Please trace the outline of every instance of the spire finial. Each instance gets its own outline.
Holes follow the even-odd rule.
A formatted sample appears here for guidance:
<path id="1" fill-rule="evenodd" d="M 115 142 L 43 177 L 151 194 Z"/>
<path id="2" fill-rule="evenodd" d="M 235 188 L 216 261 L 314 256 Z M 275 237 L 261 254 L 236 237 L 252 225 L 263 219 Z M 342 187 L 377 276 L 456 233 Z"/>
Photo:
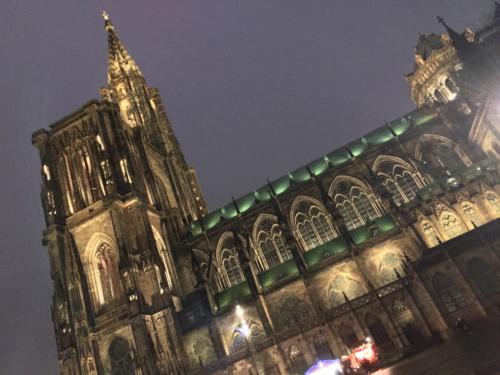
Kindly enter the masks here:
<path id="1" fill-rule="evenodd" d="M 107 10 L 102 10 L 101 14 L 104 20 L 107 21 L 109 20 L 109 14 L 105 11 Z"/>

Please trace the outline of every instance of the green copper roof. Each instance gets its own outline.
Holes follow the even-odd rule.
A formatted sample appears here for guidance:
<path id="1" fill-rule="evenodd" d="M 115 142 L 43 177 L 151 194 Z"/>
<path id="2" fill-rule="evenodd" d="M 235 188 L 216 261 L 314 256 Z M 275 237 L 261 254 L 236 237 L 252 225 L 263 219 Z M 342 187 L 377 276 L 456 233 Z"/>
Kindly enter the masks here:
<path id="1" fill-rule="evenodd" d="M 346 148 L 342 148 L 337 150 L 336 150 L 331 153 L 326 155 L 330 162 L 333 166 L 339 166 L 348 161 L 352 158 Z"/>
<path id="2" fill-rule="evenodd" d="M 211 229 L 224 220 L 231 220 L 237 216 L 238 212 L 243 213 L 251 209 L 258 203 L 268 202 L 271 198 L 271 191 L 279 195 L 289 190 L 291 186 L 309 181 L 312 174 L 318 176 L 330 169 L 337 167 L 349 161 L 354 157 L 358 157 L 366 152 L 382 145 L 394 138 L 394 135 L 400 136 L 407 132 L 411 127 L 418 127 L 429 123 L 439 116 L 429 108 L 419 108 L 401 117 L 388 123 L 364 136 L 357 139 L 308 164 L 289 173 L 228 204 L 223 207 L 212 212 L 203 218 L 191 224 L 191 235 L 195 236 L 200 234 L 205 230 Z M 366 235 L 361 229 L 356 235 L 359 241 L 363 242 Z"/>
<path id="3" fill-rule="evenodd" d="M 372 233 L 367 225 L 362 226 L 353 230 L 349 232 L 351 237 L 356 245 L 359 245 L 375 236 L 382 234 L 396 228 L 396 224 L 390 214 L 381 217 L 374 220 L 374 224 L 376 225 L 378 231 Z"/>
<path id="4" fill-rule="evenodd" d="M 393 135 L 388 127 L 382 127 L 370 133 L 365 137 L 369 143 L 373 145 L 377 145 L 382 144 L 389 141 L 394 138 L 394 135 Z"/>
<path id="5" fill-rule="evenodd" d="M 299 271 L 293 259 L 291 259 L 272 268 L 263 272 L 259 276 L 263 289 L 267 289 L 273 285 L 277 282 L 287 277 L 299 276 Z"/>
<path id="6" fill-rule="evenodd" d="M 313 266 L 321 261 L 326 258 L 336 255 L 342 254 L 349 249 L 344 239 L 339 237 L 332 240 L 327 243 L 321 245 L 304 253 L 305 260 L 308 266 Z"/>
<path id="7" fill-rule="evenodd" d="M 230 306 L 234 303 L 247 296 L 251 293 L 248 283 L 245 281 L 221 292 L 215 295 L 216 302 L 219 310 L 224 310 Z"/>

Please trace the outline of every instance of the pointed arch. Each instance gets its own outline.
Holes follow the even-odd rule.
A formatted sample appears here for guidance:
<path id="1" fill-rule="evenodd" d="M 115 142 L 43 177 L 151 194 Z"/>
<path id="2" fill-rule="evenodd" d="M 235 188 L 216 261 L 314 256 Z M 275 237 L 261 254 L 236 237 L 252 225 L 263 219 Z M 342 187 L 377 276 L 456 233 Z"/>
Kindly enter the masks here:
<path id="1" fill-rule="evenodd" d="M 283 297 L 278 309 L 275 312 L 275 323 L 278 331 L 281 331 L 295 327 L 300 326 L 301 322 L 305 321 L 314 316 L 313 309 L 304 301 L 295 295 L 289 294 L 283 295 Z"/>
<path id="2" fill-rule="evenodd" d="M 107 234 L 98 232 L 94 234 L 88 242 L 84 252 L 84 268 L 90 284 L 92 293 L 92 300 L 95 310 L 98 311 L 103 306 L 119 298 L 122 294 L 122 287 L 118 267 L 118 253 L 115 241 Z"/>
<path id="3" fill-rule="evenodd" d="M 460 202 L 460 207 L 463 214 L 465 218 L 467 223 L 472 227 L 481 226 L 485 222 L 484 218 L 478 208 L 476 204 L 468 200 Z"/>
<path id="4" fill-rule="evenodd" d="M 293 202 L 290 211 L 290 222 L 299 239 L 304 250 L 307 251 L 326 243 L 337 237 L 338 233 L 334 225 L 331 217 L 320 201 L 310 197 L 304 196 L 297 196 Z"/>
<path id="5" fill-rule="evenodd" d="M 232 332 L 229 329 L 230 336 L 231 348 L 232 352 L 238 351 L 246 347 L 248 344 L 247 338 L 245 336 L 241 331 L 241 325 L 237 324 L 234 328 Z M 259 322 L 249 319 L 245 322 L 248 325 L 250 338 L 249 339 L 253 341 L 254 345 L 258 341 L 266 337 L 266 334 L 263 328 Z"/>
<path id="6" fill-rule="evenodd" d="M 369 222 L 383 215 L 383 211 L 371 189 L 365 184 L 359 180 L 349 176 L 342 175 L 335 178 L 329 188 L 329 196 L 333 199 L 336 208 L 341 215 L 348 230 L 352 230 L 364 225 Z"/>
<path id="7" fill-rule="evenodd" d="M 256 248 L 259 260 L 262 270 L 266 270 L 291 259 L 292 256 L 290 251 L 286 245 L 286 241 L 278 222 L 278 218 L 276 216 L 268 214 L 261 214 L 257 219 L 253 227 L 252 236 L 254 247 Z"/>
<path id="8" fill-rule="evenodd" d="M 472 164 L 470 159 L 462 149 L 460 145 L 454 142 L 448 138 L 437 134 L 426 133 L 420 137 L 415 147 L 415 159 L 426 162 L 436 167 L 440 167 L 452 171 L 457 170 Z"/>
<path id="9" fill-rule="evenodd" d="M 414 199 L 417 195 L 417 191 L 425 186 L 425 181 L 418 171 L 409 163 L 397 157 L 386 155 L 381 155 L 376 158 L 372 167 L 373 172 L 383 180 L 383 183 L 387 190 L 391 193 L 393 201 L 398 206 L 402 204 L 407 203 Z"/>
<path id="10" fill-rule="evenodd" d="M 170 275 L 172 264 L 168 251 L 167 247 L 160 233 L 153 224 L 151 226 L 152 230 L 155 241 L 157 248 L 165 269 L 165 275 L 168 285 L 168 290 L 172 290 L 173 286 L 171 274 Z"/>
<path id="11" fill-rule="evenodd" d="M 486 190 L 483 195 L 485 200 L 493 212 L 496 217 L 500 216 L 500 198 L 499 198 L 497 193 L 492 190 Z"/>
<path id="12" fill-rule="evenodd" d="M 441 228 L 446 235 L 448 239 L 456 237 L 466 232 L 467 230 L 464 224 L 461 219 L 456 213 L 449 209 L 445 209 L 444 211 L 439 214 L 439 221 Z"/>
<path id="13" fill-rule="evenodd" d="M 466 306 L 467 304 L 464 297 L 462 293 L 455 283 L 447 276 L 441 273 L 437 273 L 433 278 L 432 283 L 435 291 L 439 299 L 444 306 L 448 312 L 453 312 Z"/>
<path id="14" fill-rule="evenodd" d="M 226 289 L 239 284 L 245 280 L 242 268 L 241 267 L 233 235 L 231 232 L 224 232 L 217 243 L 216 254 L 218 276 L 220 279 L 220 284 Z"/>
<path id="15" fill-rule="evenodd" d="M 422 219 L 419 224 L 421 230 L 423 234 L 429 248 L 435 247 L 435 246 L 439 245 L 440 241 L 440 238 L 438 233 L 434 225 L 431 221 L 424 219 Z"/>
<path id="16" fill-rule="evenodd" d="M 333 278 L 330 283 L 328 289 L 328 295 L 330 303 L 330 307 L 332 308 L 338 305 L 345 303 L 345 299 L 344 294 L 351 300 L 356 298 L 367 293 L 366 287 L 348 273 L 337 273 Z"/>

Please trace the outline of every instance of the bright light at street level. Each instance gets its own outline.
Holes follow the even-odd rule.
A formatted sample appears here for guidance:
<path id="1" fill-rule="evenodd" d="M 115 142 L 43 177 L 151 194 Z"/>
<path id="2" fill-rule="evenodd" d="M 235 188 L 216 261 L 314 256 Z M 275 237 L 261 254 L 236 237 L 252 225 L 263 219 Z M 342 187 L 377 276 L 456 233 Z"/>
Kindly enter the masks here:
<path id="1" fill-rule="evenodd" d="M 305 375 L 340 375 L 343 373 L 342 368 L 340 361 L 338 359 L 334 360 L 327 360 L 318 362 L 312 367 L 307 371 Z"/>
<path id="2" fill-rule="evenodd" d="M 244 325 L 243 323 L 239 329 L 240 332 L 247 337 L 248 337 L 248 336 L 250 332 L 250 328 L 245 322 Z"/>
<path id="3" fill-rule="evenodd" d="M 244 314 L 242 307 L 240 305 L 236 305 L 236 313 L 239 318 L 243 318 L 243 314 Z"/>

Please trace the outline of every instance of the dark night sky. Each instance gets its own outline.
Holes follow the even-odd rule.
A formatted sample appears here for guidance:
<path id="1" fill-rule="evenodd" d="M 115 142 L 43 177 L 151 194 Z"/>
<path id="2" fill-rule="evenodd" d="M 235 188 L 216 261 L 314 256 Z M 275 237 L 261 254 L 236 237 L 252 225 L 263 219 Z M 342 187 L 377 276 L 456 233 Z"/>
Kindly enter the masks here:
<path id="1" fill-rule="evenodd" d="M 0 203 L 0 226 L 2 261 L 0 265 L 0 374 L 56 374 L 57 363 L 49 308 L 51 291 L 47 254 L 40 242 L 43 220 L 39 198 L 40 166 L 36 151 L 30 144 L 31 133 L 73 111 L 96 95 L 106 79 L 106 39 L 99 13 L 103 6 L 108 10 L 121 38 L 151 84 L 159 87 L 174 127 L 188 160 L 195 166 L 208 203 L 212 209 L 265 183 L 266 178 L 275 178 L 412 109 L 404 76 L 412 67 L 417 32 L 442 32 L 434 17 L 441 15 L 460 31 L 466 25 L 476 26 L 489 5 L 488 0 L 202 0 L 42 0 L 0 0 L 0 169 L 2 173 Z"/>

